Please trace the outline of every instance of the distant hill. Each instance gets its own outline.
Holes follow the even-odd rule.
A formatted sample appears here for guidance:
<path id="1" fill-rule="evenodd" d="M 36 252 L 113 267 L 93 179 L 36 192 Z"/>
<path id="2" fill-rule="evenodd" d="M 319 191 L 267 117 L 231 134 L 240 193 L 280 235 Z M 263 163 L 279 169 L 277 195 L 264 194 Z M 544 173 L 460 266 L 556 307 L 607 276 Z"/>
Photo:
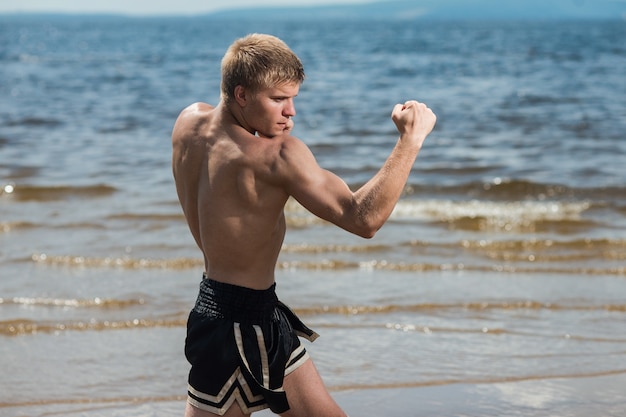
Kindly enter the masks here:
<path id="1" fill-rule="evenodd" d="M 350 19 L 455 19 L 489 20 L 498 19 L 615 19 L 626 19 L 626 0 L 456 0 L 400 0 L 396 1 L 375 2 L 358 5 L 347 5 L 343 4 L 318 6 L 260 7 L 228 9 L 211 13 L 209 17 L 222 18 L 289 19 L 331 19 L 335 18 Z"/>

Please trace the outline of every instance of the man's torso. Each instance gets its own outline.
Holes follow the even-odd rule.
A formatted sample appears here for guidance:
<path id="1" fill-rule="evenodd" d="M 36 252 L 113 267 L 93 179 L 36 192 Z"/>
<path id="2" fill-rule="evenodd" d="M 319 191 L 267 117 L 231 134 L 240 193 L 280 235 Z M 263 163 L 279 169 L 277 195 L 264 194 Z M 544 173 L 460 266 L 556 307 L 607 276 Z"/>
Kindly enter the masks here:
<path id="1" fill-rule="evenodd" d="M 268 288 L 274 281 L 274 269 L 283 240 L 286 226 L 283 209 L 288 197 L 285 191 L 273 181 L 272 174 L 281 146 L 280 140 L 260 138 L 251 134 L 214 108 L 205 104 L 194 104 L 184 111 L 175 126 L 173 136 L 173 170 L 180 201 L 193 236 L 204 254 L 207 275 L 212 279 L 237 285 L 260 289 Z"/>

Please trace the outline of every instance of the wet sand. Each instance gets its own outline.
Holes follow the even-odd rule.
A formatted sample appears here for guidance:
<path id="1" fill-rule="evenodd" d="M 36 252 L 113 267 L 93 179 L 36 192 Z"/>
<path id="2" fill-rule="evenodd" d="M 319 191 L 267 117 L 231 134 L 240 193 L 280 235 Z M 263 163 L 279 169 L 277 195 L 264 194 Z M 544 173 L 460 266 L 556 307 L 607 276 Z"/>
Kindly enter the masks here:
<path id="1" fill-rule="evenodd" d="M 491 384 L 457 384 L 412 388 L 348 391 L 335 393 L 334 397 L 351 417 L 397 416 L 426 417 L 451 416 L 462 417 L 507 416 L 542 417 L 546 416 L 573 417 L 619 417 L 626 415 L 626 374 L 589 378 L 536 380 Z M 256 415 L 261 416 L 274 415 L 266 410 Z"/>
<path id="2" fill-rule="evenodd" d="M 333 396 L 351 417 L 407 416 L 412 417 L 470 417 L 503 416 L 546 417 L 550 416 L 569 417 L 623 417 L 626 413 L 626 372 L 607 376 L 580 378 L 533 380 L 484 384 L 455 384 L 432 386 L 385 389 L 351 390 L 333 392 Z M 185 404 L 182 397 L 170 398 L 138 398 L 122 402 L 36 405 L 0 408 L 0 416 L 67 416 L 78 415 L 86 417 L 141 417 L 182 416 Z M 252 415 L 258 417 L 274 416 L 268 409 Z"/>
<path id="3" fill-rule="evenodd" d="M 626 374 L 591 378 L 538 380 L 492 384 L 456 384 L 415 388 L 371 390 L 338 393 L 335 397 L 351 417 L 398 416 L 426 417 L 463 416 L 471 417 L 488 416 L 508 416 L 541 417 L 548 416 L 589 417 L 593 416 L 616 417 L 626 415 Z M 262 414 L 258 416 L 266 416 L 272 413 Z"/>

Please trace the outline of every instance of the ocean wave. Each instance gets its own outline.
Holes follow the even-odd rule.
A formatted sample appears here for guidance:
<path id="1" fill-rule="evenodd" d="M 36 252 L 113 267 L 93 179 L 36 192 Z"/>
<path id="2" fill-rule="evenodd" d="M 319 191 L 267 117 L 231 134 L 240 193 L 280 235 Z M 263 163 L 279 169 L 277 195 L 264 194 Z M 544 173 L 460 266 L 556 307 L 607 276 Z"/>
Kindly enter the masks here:
<path id="1" fill-rule="evenodd" d="M 455 228 L 467 230 L 495 230 L 508 232 L 535 231 L 559 223 L 564 230 L 583 227 L 590 227 L 595 223 L 590 220 L 583 219 L 581 215 L 590 208 L 591 204 L 587 202 L 551 202 L 529 201 L 501 202 L 474 200 L 464 201 L 439 200 L 400 200 L 392 214 L 391 220 L 407 220 L 420 219 L 446 223 Z"/>
<path id="2" fill-rule="evenodd" d="M 23 117 L 25 118 L 11 120 L 4 122 L 5 126 L 12 127 L 18 126 L 33 127 L 55 127 L 63 124 L 63 121 L 57 119 L 38 117 Z"/>
<path id="3" fill-rule="evenodd" d="M 13 222 L 0 222 L 0 232 L 6 233 L 17 230 L 25 230 L 35 228 L 39 226 L 35 223 L 24 221 L 15 221 Z"/>
<path id="4" fill-rule="evenodd" d="M 204 263 L 200 259 L 194 258 L 156 259 L 142 258 L 138 259 L 127 257 L 94 257 L 74 256 L 68 255 L 62 256 L 48 255 L 44 253 L 32 255 L 31 260 L 37 263 L 54 266 L 103 268 L 108 267 L 127 269 L 170 269 L 179 270 L 203 267 Z"/>
<path id="5" fill-rule="evenodd" d="M 277 270 L 343 270 L 352 269 L 411 272 L 464 271 L 502 273 L 593 275 L 613 275 L 622 276 L 626 275 L 626 266 L 609 264 L 598 267 L 577 265 L 571 261 L 585 260 L 589 256 L 584 254 L 554 255 L 529 252 L 518 254 L 511 250 L 498 254 L 498 250 L 488 249 L 478 254 L 488 259 L 487 263 L 474 263 L 462 262 L 450 263 L 389 261 L 385 259 L 355 260 L 340 259 L 290 260 L 279 260 L 276 266 Z M 159 269 L 184 270 L 204 267 L 203 261 L 198 258 L 185 258 L 159 259 L 120 257 L 96 257 L 48 255 L 43 253 L 31 255 L 30 260 L 41 265 L 81 268 Z M 605 260 L 620 261 L 625 257 L 619 250 L 609 250 L 600 254 Z M 332 253 L 332 246 L 319 246 L 313 254 L 318 254 L 325 250 Z M 502 263 L 494 263 L 494 259 Z"/>
<path id="6" fill-rule="evenodd" d="M 140 221 L 185 221 L 185 218 L 181 210 L 181 212 L 173 214 L 153 213 L 123 213 L 113 214 L 106 217 L 107 220 L 117 220 Z"/>
<path id="7" fill-rule="evenodd" d="M 108 123 L 103 123 L 96 127 L 96 131 L 103 134 L 112 133 L 119 133 L 130 132 L 134 131 L 138 129 L 144 125 L 140 120 L 134 117 L 129 116 L 120 120 L 116 120 Z"/>
<path id="8" fill-rule="evenodd" d="M 626 313 L 626 304 L 572 304 L 543 302 L 532 300 L 512 300 L 508 301 L 485 301 L 441 303 L 429 303 L 374 305 L 355 305 L 321 306 L 294 308 L 295 313 L 304 316 L 337 315 L 353 316 L 358 315 L 382 315 L 399 312 L 419 312 L 426 313 L 443 312 L 455 310 L 474 311 L 507 310 L 507 311 L 520 310 L 538 311 L 542 310 L 551 311 L 602 311 Z"/>
<path id="9" fill-rule="evenodd" d="M 422 240 L 413 240 L 400 243 L 396 246 L 380 244 L 347 245 L 329 244 L 311 244 L 303 243 L 283 245 L 282 253 L 287 254 L 348 254 L 389 253 L 394 251 L 398 246 L 420 251 L 427 250 L 430 255 L 444 255 L 453 252 L 470 252 L 484 258 L 510 261 L 549 262 L 576 261 L 598 259 L 612 261 L 621 261 L 626 260 L 626 240 L 620 239 L 594 238 L 579 238 L 568 240 L 542 239 L 531 237 L 523 239 L 495 240 L 483 239 L 466 239 L 450 242 L 438 242 Z M 353 262 L 350 266 L 360 266 L 359 262 Z"/>
<path id="10" fill-rule="evenodd" d="M 145 300 L 141 298 L 137 299 L 128 299 L 124 300 L 101 298 L 97 297 L 90 299 L 65 299 L 53 298 L 31 297 L 15 297 L 11 298 L 0 298 L 0 305 L 21 305 L 49 307 L 97 308 L 116 309 L 126 308 L 132 306 L 141 305 L 145 304 Z"/>
<path id="11" fill-rule="evenodd" d="M 344 245 L 330 244 L 326 245 L 322 244 L 313 244 L 301 243 L 299 244 L 287 244 L 283 245 L 281 252 L 286 253 L 314 254 L 329 253 L 337 253 L 341 252 L 346 253 L 364 253 L 385 252 L 393 249 L 391 246 L 379 244 L 369 245 Z"/>
<path id="12" fill-rule="evenodd" d="M 585 238 L 562 241 L 550 239 L 533 239 L 517 240 L 493 241 L 484 239 L 478 240 L 463 240 L 460 245 L 476 254 L 495 260 L 508 261 L 526 261 L 539 263 L 580 261 L 591 260 L 626 261 L 626 240 L 614 239 L 599 239 Z"/>
<path id="13" fill-rule="evenodd" d="M 64 223 L 53 224 L 51 223 L 38 223 L 23 221 L 14 221 L 12 222 L 0 222 L 0 233 L 4 232 L 6 233 L 14 231 L 42 228 L 46 228 L 62 230 L 77 229 L 107 230 L 108 226 L 102 223 L 86 222 Z"/>
<path id="14" fill-rule="evenodd" d="M 95 331 L 120 330 L 142 328 L 169 327 L 182 327 L 186 325 L 187 317 L 163 319 L 143 319 L 137 318 L 125 320 L 102 320 L 92 319 L 84 321 L 58 322 L 46 322 L 23 319 L 19 319 L 4 321 L 0 321 L 0 335 L 9 336 L 17 336 L 42 333 L 56 333 L 68 331 Z"/>
<path id="15" fill-rule="evenodd" d="M 626 187 L 615 186 L 585 187 L 574 187 L 557 183 L 541 183 L 528 180 L 498 177 L 485 181 L 473 181 L 449 185 L 426 185 L 422 183 L 410 183 L 405 187 L 404 196 L 455 196 L 459 198 L 482 199 L 489 201 L 573 201 L 619 201 L 619 196 L 626 194 Z M 437 174 L 444 175 L 474 174 L 483 171 L 485 167 L 462 166 L 464 167 L 449 166 L 430 169 Z M 489 166 L 486 171 L 490 171 L 493 167 Z"/>
<path id="16" fill-rule="evenodd" d="M 513 274 L 517 273 L 532 274 L 557 274 L 580 275 L 607 275 L 626 276 L 626 266 L 587 267 L 572 265 L 558 265 L 554 266 L 544 265 L 535 265 L 531 262 L 527 264 L 517 265 L 504 263 L 500 264 L 487 263 L 489 264 L 447 263 L 392 262 L 387 260 L 355 261 L 349 261 L 334 259 L 326 259 L 319 261 L 279 261 L 276 268 L 287 270 L 336 270 L 351 269 L 380 270 L 400 272 L 412 272 L 463 271 Z"/>
<path id="17" fill-rule="evenodd" d="M 43 202 L 60 200 L 64 200 L 70 198 L 93 198 L 109 196 L 117 191 L 115 187 L 104 184 L 96 184 L 98 185 L 78 186 L 71 186 L 67 185 L 51 186 L 23 185 L 14 185 L 11 191 L 11 196 L 19 201 L 30 201 Z"/>

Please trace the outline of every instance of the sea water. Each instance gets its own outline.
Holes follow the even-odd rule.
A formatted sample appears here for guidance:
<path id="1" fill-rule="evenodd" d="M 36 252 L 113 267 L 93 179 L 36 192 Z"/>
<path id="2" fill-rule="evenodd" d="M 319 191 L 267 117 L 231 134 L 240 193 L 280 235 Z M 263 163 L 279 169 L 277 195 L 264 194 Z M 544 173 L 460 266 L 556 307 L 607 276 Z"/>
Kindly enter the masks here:
<path id="1" fill-rule="evenodd" d="M 315 218 L 292 200 L 286 206 L 288 232 L 277 267 L 278 295 L 322 336 L 307 348 L 333 393 L 472 385 L 491 393 L 493 415 L 567 415 L 563 403 L 588 415 L 622 415 L 626 410 L 626 388 L 609 384 L 602 397 L 589 394 L 599 379 L 625 375 L 626 366 L 626 24 L 621 21 L 540 22 L 294 21 L 243 22 L 193 18 L 58 17 L 17 15 L 0 18 L 0 415 L 182 415 L 188 367 L 183 355 L 186 317 L 194 301 L 204 265 L 179 208 L 171 173 L 170 131 L 180 110 L 197 100 L 214 104 L 219 100 L 220 58 L 233 39 L 251 32 L 273 33 L 286 41 L 303 60 L 307 76 L 296 101 L 295 134 L 310 146 L 321 166 L 338 174 L 355 190 L 375 174 L 398 139 L 390 114 L 394 105 L 413 98 L 428 104 L 438 116 L 438 124 L 421 151 L 404 192 L 387 225 L 372 240 L 363 240 Z M 567 382 L 569 391 L 555 389 L 550 380 Z M 419 403 L 409 406 L 419 416 Z"/>

